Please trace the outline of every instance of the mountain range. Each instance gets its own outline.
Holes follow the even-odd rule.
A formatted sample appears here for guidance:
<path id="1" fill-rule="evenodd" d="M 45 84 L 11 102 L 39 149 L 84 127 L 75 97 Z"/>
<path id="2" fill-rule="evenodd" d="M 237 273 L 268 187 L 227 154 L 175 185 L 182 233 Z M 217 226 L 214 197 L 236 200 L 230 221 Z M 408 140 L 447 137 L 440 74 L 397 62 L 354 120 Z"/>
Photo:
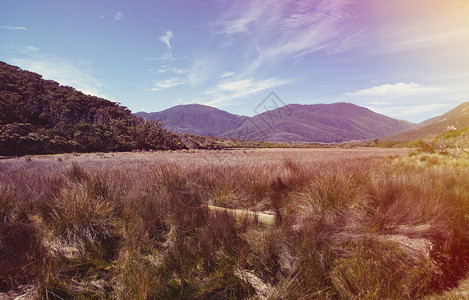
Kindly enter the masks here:
<path id="1" fill-rule="evenodd" d="M 416 124 L 410 122 L 394 119 L 374 112 L 366 108 L 349 103 L 336 103 L 332 104 L 319 104 L 307 105 L 291 104 L 261 113 L 252 117 L 235 115 L 216 108 L 197 104 L 179 105 L 160 112 L 149 113 L 141 112 L 134 114 L 148 120 L 159 120 L 164 124 L 165 128 L 174 132 L 257 141 L 297 143 L 308 142 L 328 143 L 374 139 L 396 134 L 416 128 Z"/>
<path id="2" fill-rule="evenodd" d="M 469 102 L 464 103 L 443 115 L 435 117 L 418 124 L 391 118 L 350 103 L 318 104 L 307 105 L 291 104 L 263 112 L 251 117 L 237 115 L 212 107 L 197 104 L 179 105 L 160 112 L 150 113 L 141 112 L 133 114 L 126 108 L 108 100 L 84 94 L 70 87 L 62 86 L 55 82 L 43 79 L 40 75 L 0 62 L 0 155 L 36 154 L 43 153 L 110 151 L 123 151 L 147 149 L 178 149 L 186 146 L 182 140 L 190 139 L 197 138 L 205 146 L 195 145 L 199 147 L 214 147 L 210 144 L 213 139 L 172 133 L 186 133 L 191 135 L 258 141 L 289 143 L 301 143 L 305 142 L 328 143 L 369 140 L 378 138 L 387 141 L 410 141 L 429 136 L 439 135 L 449 130 L 469 127 Z M 146 122 L 142 119 L 162 121 L 160 122 Z M 162 129 L 162 124 L 169 131 Z"/>

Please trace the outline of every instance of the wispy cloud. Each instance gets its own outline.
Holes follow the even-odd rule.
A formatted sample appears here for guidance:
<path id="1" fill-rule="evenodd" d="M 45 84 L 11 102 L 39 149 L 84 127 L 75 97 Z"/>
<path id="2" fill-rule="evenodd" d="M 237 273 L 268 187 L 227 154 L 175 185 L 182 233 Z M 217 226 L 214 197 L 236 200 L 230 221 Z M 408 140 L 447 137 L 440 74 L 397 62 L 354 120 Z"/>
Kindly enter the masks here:
<path id="1" fill-rule="evenodd" d="M 27 27 L 19 26 L 0 26 L 1 29 L 12 30 L 12 31 L 23 30 L 21 31 L 27 30 Z"/>
<path id="2" fill-rule="evenodd" d="M 262 17 L 264 7 L 255 1 L 249 2 L 244 5 L 241 1 L 237 2 L 233 2 L 233 5 L 230 11 L 229 11 L 217 21 L 210 24 L 212 26 L 217 29 L 216 33 L 230 35 L 248 32 L 248 26 Z"/>
<path id="3" fill-rule="evenodd" d="M 217 64 L 213 58 L 213 60 L 208 57 L 201 57 L 195 59 L 193 61 L 188 74 L 188 81 L 192 87 L 201 85 L 212 79 L 214 74 L 216 73 Z"/>
<path id="4" fill-rule="evenodd" d="M 172 72 L 172 73 L 180 75 L 185 74 L 189 72 L 187 69 L 173 67 L 167 66 L 162 66 L 158 69 L 158 73 L 163 73 Z"/>
<path id="5" fill-rule="evenodd" d="M 400 82 L 393 84 L 384 84 L 382 85 L 360 90 L 353 92 L 346 93 L 345 96 L 385 96 L 402 97 L 420 95 L 425 94 L 429 94 L 438 92 L 442 92 L 444 89 L 439 87 L 427 86 L 411 82 L 409 83 Z"/>
<path id="6" fill-rule="evenodd" d="M 356 46 L 356 41 L 361 39 L 366 33 L 363 29 L 357 30 L 348 28 L 346 21 L 351 17 L 347 10 L 349 4 L 349 0 L 323 0 L 312 3 L 298 0 L 287 1 L 281 0 L 269 1 L 269 9 L 265 9 L 262 0 L 244 2 L 236 1 L 228 12 L 220 17 L 217 21 L 210 24 L 215 29 L 215 33 L 225 36 L 225 45 L 230 45 L 234 39 L 248 39 L 246 53 L 256 53 L 253 60 L 249 62 L 249 68 L 251 72 L 268 63 L 285 61 L 326 49 L 335 49 L 327 53 L 334 54 Z M 342 38 L 346 32 L 348 37 L 346 43 Z"/>
<path id="7" fill-rule="evenodd" d="M 102 86 L 101 82 L 92 75 L 89 72 L 78 67 L 74 64 L 65 60 L 56 57 L 50 58 L 36 58 L 16 59 L 12 59 L 11 63 L 27 70 L 41 74 L 44 78 L 56 81 L 63 85 L 71 86 L 81 91 L 86 94 L 107 98 L 110 98 L 100 92 Z"/>
<path id="8" fill-rule="evenodd" d="M 158 59 L 163 60 L 171 60 L 172 58 L 172 48 L 171 41 L 174 35 L 173 35 L 172 31 L 169 30 L 165 32 L 165 34 L 159 37 L 159 41 L 160 41 L 166 45 L 167 49 L 167 53 L 166 53 Z"/>
<path id="9" fill-rule="evenodd" d="M 173 35 L 172 31 L 169 30 L 165 32 L 165 34 L 159 37 L 159 40 L 165 44 L 167 47 L 169 51 L 170 49 L 171 51 L 172 47 L 170 42 L 174 35 Z"/>
<path id="10" fill-rule="evenodd" d="M 150 91 L 154 91 L 156 92 L 161 91 L 165 89 L 174 87 L 186 84 L 186 80 L 182 78 L 172 77 L 174 78 L 171 78 L 164 80 L 155 81 L 152 88 L 150 88 Z"/>
<path id="11" fill-rule="evenodd" d="M 371 110 L 391 117 L 400 118 L 398 119 L 406 118 L 412 116 L 417 116 L 422 114 L 441 111 L 445 111 L 451 108 L 454 108 L 454 103 L 431 103 L 427 104 L 414 105 L 392 106 L 383 106 L 385 107 L 371 105 L 366 107 Z"/>
<path id="12" fill-rule="evenodd" d="M 349 0 L 319 0 L 312 3 L 299 0 L 269 0 L 268 9 L 262 0 L 230 1 L 228 9 L 224 8 L 222 14 L 215 20 L 209 23 L 210 32 L 215 35 L 213 40 L 219 48 L 215 51 L 198 55 L 194 53 L 191 63 L 180 68 L 188 71 L 178 73 L 173 66 L 166 66 L 172 58 L 172 45 L 173 33 L 169 29 L 158 40 L 167 46 L 167 53 L 158 60 L 164 61 L 158 70 L 160 74 L 169 76 L 155 82 L 152 91 L 160 91 L 174 86 L 187 85 L 199 89 L 198 97 L 206 104 L 214 106 L 224 106 L 232 104 L 234 99 L 242 99 L 263 91 L 287 85 L 297 80 L 297 78 L 285 78 L 269 75 L 269 67 L 277 68 L 287 61 L 323 50 L 324 55 L 332 55 L 356 46 L 358 41 L 367 33 L 363 30 L 350 29 L 345 23 L 350 17 L 348 10 Z M 238 60 L 234 69 L 232 63 L 233 57 Z M 344 41 L 343 36 L 348 36 Z M 227 47 L 233 47 L 232 51 Z"/>
<path id="13" fill-rule="evenodd" d="M 225 72 L 218 77 L 222 78 L 226 78 L 234 76 L 236 74 L 233 72 Z"/>
<path id="14" fill-rule="evenodd" d="M 460 95 L 467 95 L 468 88 L 462 88 L 457 85 L 433 85 L 410 82 L 400 82 L 391 84 L 384 84 L 343 94 L 341 97 L 358 104 L 366 107 L 376 112 L 392 117 L 417 121 L 422 121 L 438 114 L 462 102 L 467 101 L 467 97 L 462 99 Z"/>
<path id="15" fill-rule="evenodd" d="M 156 59 L 158 60 L 171 60 L 173 58 L 172 54 L 170 50 L 168 50 L 168 52 L 161 56 Z"/>
<path id="16" fill-rule="evenodd" d="M 28 55 L 40 51 L 40 48 L 30 45 L 25 46 L 21 46 L 19 45 L 10 43 L 9 45 L 3 46 L 4 49 L 13 50 L 20 53 Z"/>
<path id="17" fill-rule="evenodd" d="M 204 103 L 207 105 L 221 107 L 228 105 L 232 100 L 248 96 L 263 91 L 291 83 L 289 80 L 285 80 L 274 78 L 269 78 L 263 80 L 257 81 L 249 79 L 240 80 L 224 82 L 219 84 L 214 88 L 206 92 L 212 99 Z"/>
<path id="18" fill-rule="evenodd" d="M 123 19 L 124 15 L 124 13 L 120 11 L 118 11 L 114 16 L 114 21 L 118 21 Z"/>

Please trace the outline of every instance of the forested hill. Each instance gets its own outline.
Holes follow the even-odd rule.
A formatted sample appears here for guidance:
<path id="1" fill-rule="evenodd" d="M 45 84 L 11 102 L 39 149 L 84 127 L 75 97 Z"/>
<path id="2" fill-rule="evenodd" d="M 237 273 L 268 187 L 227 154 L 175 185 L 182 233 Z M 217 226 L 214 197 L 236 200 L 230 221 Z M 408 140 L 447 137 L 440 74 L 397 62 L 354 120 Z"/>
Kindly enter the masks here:
<path id="1" fill-rule="evenodd" d="M 70 87 L 60 85 L 56 82 L 42 79 L 42 75 L 22 70 L 17 67 L 0 62 L 0 155 L 12 155 L 75 152 L 122 151 L 160 149 L 176 149 L 184 147 L 180 142 L 179 137 L 163 129 L 160 123 L 152 121 L 146 121 L 132 115 L 128 109 L 110 101 L 98 97 L 86 95 Z"/>

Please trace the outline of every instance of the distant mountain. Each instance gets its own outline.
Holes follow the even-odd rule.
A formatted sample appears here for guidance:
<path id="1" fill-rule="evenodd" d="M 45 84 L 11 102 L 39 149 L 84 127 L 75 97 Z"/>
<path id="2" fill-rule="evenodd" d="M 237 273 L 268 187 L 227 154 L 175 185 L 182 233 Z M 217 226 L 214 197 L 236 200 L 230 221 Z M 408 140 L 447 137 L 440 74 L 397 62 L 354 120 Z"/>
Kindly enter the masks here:
<path id="1" fill-rule="evenodd" d="M 147 120 L 153 120 L 160 121 L 165 124 L 165 128 L 177 133 L 185 133 L 204 136 L 222 136 L 223 133 L 231 130 L 240 126 L 249 117 L 235 115 L 212 107 L 196 104 L 191 104 L 187 105 L 183 105 L 175 106 L 164 111 L 151 113 L 139 112 L 134 115 L 141 117 Z"/>
<path id="2" fill-rule="evenodd" d="M 409 122 L 393 119 L 356 105 L 348 103 L 337 103 L 333 104 L 326 104 L 304 105 L 292 104 L 259 114 L 253 117 L 239 116 L 207 106 L 199 105 L 191 105 L 177 106 L 161 112 L 147 114 L 138 112 L 136 115 L 147 119 L 158 120 L 162 121 L 166 128 L 180 132 L 257 141 L 282 142 L 321 142 L 326 143 L 373 139 L 405 131 L 414 128 L 415 124 Z"/>
<path id="3" fill-rule="evenodd" d="M 328 143 L 372 139 L 403 131 L 411 127 L 412 123 L 398 120 L 373 112 L 369 109 L 348 103 L 304 105 L 292 104 L 255 116 L 238 128 L 225 134 L 229 137 L 244 137 L 251 140 L 261 140 L 275 142 L 321 142 Z"/>
<path id="4" fill-rule="evenodd" d="M 425 121 L 420 124 L 424 126 L 419 126 L 418 128 L 398 134 L 387 137 L 385 140 L 398 141 L 410 141 L 415 140 L 429 136 L 435 136 L 441 134 L 445 132 L 451 127 L 458 129 L 469 127 L 469 102 L 465 102 L 448 112 L 440 116 L 435 117 Z"/>

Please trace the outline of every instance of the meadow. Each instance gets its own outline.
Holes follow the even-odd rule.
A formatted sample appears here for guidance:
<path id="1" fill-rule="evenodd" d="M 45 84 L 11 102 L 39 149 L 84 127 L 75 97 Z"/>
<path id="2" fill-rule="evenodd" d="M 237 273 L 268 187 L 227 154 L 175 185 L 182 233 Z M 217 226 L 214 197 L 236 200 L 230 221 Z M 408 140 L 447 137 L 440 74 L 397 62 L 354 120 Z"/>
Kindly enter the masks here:
<path id="1" fill-rule="evenodd" d="M 0 298 L 23 295 L 27 298 L 56 299 L 415 299 L 457 299 L 468 297 L 469 241 L 469 155 L 459 155 L 422 153 L 405 149 L 364 148 L 360 149 L 334 149 L 263 149 L 206 151 L 198 150 L 155 152 L 78 154 L 21 157 L 0 160 Z"/>

